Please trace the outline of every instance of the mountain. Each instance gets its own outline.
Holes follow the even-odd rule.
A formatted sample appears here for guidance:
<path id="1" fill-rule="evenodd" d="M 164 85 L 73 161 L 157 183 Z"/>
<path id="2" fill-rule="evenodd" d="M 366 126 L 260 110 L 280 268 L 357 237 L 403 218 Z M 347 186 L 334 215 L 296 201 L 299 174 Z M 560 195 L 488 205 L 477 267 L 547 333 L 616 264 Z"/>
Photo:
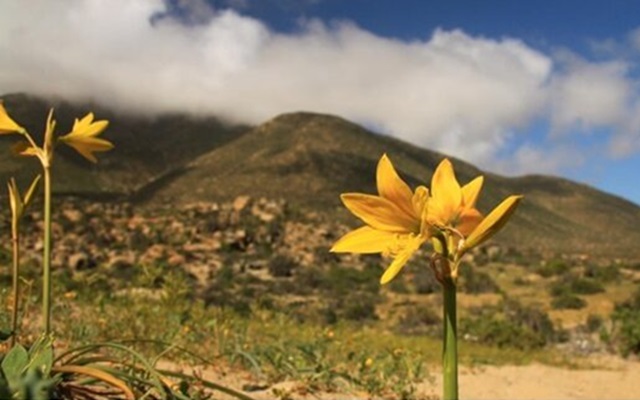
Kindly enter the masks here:
<path id="1" fill-rule="evenodd" d="M 241 195 L 286 199 L 290 210 L 306 212 L 311 211 L 328 221 L 337 221 L 356 226 L 359 222 L 343 208 L 338 195 L 345 192 L 375 193 L 375 169 L 381 154 L 387 153 L 403 177 L 413 186 L 423 183 L 429 186 L 434 169 L 445 155 L 417 147 L 393 138 L 375 134 L 340 117 L 303 112 L 284 114 L 253 128 L 226 124 L 213 117 L 199 118 L 176 114 L 151 118 L 125 115 L 90 105 L 74 105 L 64 102 L 52 102 L 23 95 L 1 96 L 10 114 L 32 132 L 41 131 L 49 107 L 55 106 L 60 134 L 71 128 L 73 118 L 82 116 L 91 109 L 98 119 L 109 119 L 110 125 L 104 136 L 116 144 L 115 150 L 100 155 L 99 163 L 94 165 L 81 158 L 71 149 L 63 148 L 55 163 L 55 188 L 59 194 L 78 194 L 91 197 L 127 199 L 147 208 L 168 204 L 229 200 Z M 511 246 L 571 254 L 577 253 L 628 259 L 640 259 L 640 206 L 582 184 L 551 176 L 531 176 L 508 178 L 485 172 L 461 160 L 452 158 L 459 181 L 464 183 L 481 174 L 485 176 L 485 184 L 479 202 L 479 209 L 485 213 L 510 194 L 524 194 L 525 198 L 509 225 L 496 239 Z M 0 180 L 15 175 L 29 179 L 37 169 L 36 161 L 30 159 L 31 171 L 24 168 L 25 161 L 7 155 L 0 163 Z M 8 135 L 0 137 L 0 151 L 6 151 L 15 137 Z"/>
<path id="2" fill-rule="evenodd" d="M 219 199 L 230 199 L 243 194 L 285 199 L 297 207 L 317 211 L 328 219 L 339 219 L 353 225 L 359 223 L 340 206 L 339 194 L 345 192 L 375 192 L 375 168 L 381 154 L 387 153 L 405 179 L 413 186 L 420 183 L 430 186 L 430 179 L 436 166 L 445 155 L 417 147 L 393 138 L 374 134 L 339 117 L 301 112 L 281 115 L 255 128 L 241 137 L 203 155 L 187 165 L 182 171 L 147 193 L 146 198 L 152 203 L 181 203 Z M 632 203 L 582 184 L 551 176 L 531 176 L 508 178 L 484 172 L 465 162 L 452 158 L 459 181 L 464 183 L 481 174 L 486 177 L 478 208 L 487 212 L 509 194 L 522 193 L 526 197 L 512 221 L 498 239 L 512 246 L 542 249 L 556 252 L 613 255 L 624 258 L 640 258 L 640 228 L 640 208 Z"/>
<path id="3" fill-rule="evenodd" d="M 103 136 L 114 143 L 116 149 L 98 155 L 99 162 L 93 165 L 66 146 L 61 146 L 54 163 L 55 192 L 59 194 L 75 194 L 97 198 L 126 198 L 151 182 L 171 173 L 189 161 L 241 135 L 248 130 L 248 126 L 227 124 L 214 117 L 199 118 L 183 114 L 162 115 L 155 117 L 136 116 L 119 113 L 91 104 L 80 105 L 58 100 L 47 100 L 22 94 L 0 96 L 11 117 L 26 127 L 39 144 L 49 109 L 54 108 L 54 116 L 57 122 L 56 134 L 65 134 L 72 128 L 74 119 L 83 117 L 88 112 L 93 112 L 97 120 L 106 119 L 111 123 Z M 0 136 L 0 151 L 7 155 L 0 164 L 0 180 L 6 181 L 10 176 L 16 176 L 19 180 L 26 181 L 39 171 L 37 160 L 9 156 L 10 146 L 20 139 L 14 135 Z"/>

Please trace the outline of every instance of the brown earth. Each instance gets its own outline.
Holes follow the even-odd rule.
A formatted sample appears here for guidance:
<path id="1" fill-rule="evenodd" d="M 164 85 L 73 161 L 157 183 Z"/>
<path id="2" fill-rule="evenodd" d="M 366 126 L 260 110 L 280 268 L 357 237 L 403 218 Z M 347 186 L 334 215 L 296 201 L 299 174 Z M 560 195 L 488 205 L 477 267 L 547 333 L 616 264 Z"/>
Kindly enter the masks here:
<path id="1" fill-rule="evenodd" d="M 570 369 L 539 364 L 533 364 L 522 366 L 495 366 L 465 367 L 461 369 L 459 378 L 460 388 L 460 398 L 465 399 L 511 399 L 541 399 L 583 399 L 640 399 L 640 362 L 625 360 L 615 357 L 601 357 L 590 361 L 591 368 Z M 291 400 L 347 400 L 384 399 L 380 397 L 372 397 L 366 393 L 346 390 L 342 393 L 309 393 L 303 384 L 295 382 L 283 382 L 270 387 L 262 387 L 253 384 L 248 374 L 226 371 L 205 370 L 200 372 L 203 378 L 234 388 L 249 387 L 253 386 L 255 390 L 246 393 L 256 400 L 286 399 Z M 430 379 L 418 385 L 418 399 L 439 399 L 441 390 L 441 377 L 434 371 Z M 220 399 L 233 399 L 223 395 Z"/>

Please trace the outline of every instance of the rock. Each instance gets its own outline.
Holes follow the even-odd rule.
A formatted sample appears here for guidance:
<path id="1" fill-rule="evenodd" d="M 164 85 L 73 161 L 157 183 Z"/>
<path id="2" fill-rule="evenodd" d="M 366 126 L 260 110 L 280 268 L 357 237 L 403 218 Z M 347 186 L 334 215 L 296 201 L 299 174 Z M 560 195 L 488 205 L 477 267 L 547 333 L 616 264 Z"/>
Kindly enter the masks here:
<path id="1" fill-rule="evenodd" d="M 69 256 L 67 262 L 68 266 L 74 270 L 79 271 L 91 269 L 95 268 L 97 264 L 95 260 L 91 256 L 91 255 L 85 252 L 78 252 Z"/>
<path id="2" fill-rule="evenodd" d="M 242 195 L 235 198 L 232 204 L 232 207 L 235 212 L 240 212 L 244 209 L 246 208 L 250 201 L 250 197 L 245 195 Z"/>
<path id="3" fill-rule="evenodd" d="M 74 209 L 66 209 L 62 211 L 62 216 L 67 220 L 72 223 L 77 223 L 82 221 L 84 217 L 83 213 L 81 211 Z"/>

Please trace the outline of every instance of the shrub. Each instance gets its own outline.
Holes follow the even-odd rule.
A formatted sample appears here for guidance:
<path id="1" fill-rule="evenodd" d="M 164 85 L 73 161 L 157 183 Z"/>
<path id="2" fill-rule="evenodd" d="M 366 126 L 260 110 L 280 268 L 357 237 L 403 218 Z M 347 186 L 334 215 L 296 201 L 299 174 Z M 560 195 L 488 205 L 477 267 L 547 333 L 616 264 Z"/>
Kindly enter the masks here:
<path id="1" fill-rule="evenodd" d="M 569 271 L 570 269 L 569 265 L 565 262 L 561 260 L 553 260 L 541 265 L 536 269 L 536 273 L 546 278 L 554 276 L 561 275 Z"/>
<path id="2" fill-rule="evenodd" d="M 278 254 L 269 260 L 268 269 L 269 272 L 272 276 L 277 278 L 282 277 L 290 277 L 293 275 L 293 271 L 297 268 L 298 265 L 296 261 L 289 257 L 285 255 Z"/>
<path id="3" fill-rule="evenodd" d="M 461 271 L 462 285 L 464 292 L 472 294 L 489 293 L 494 293 L 499 291 L 499 287 L 491 277 L 485 272 L 479 271 L 476 269 L 462 266 Z"/>
<path id="4" fill-rule="evenodd" d="M 550 287 L 550 291 L 551 295 L 557 297 L 569 294 L 575 295 L 576 294 L 581 294 L 586 295 L 604 292 L 605 290 L 602 284 L 590 278 L 582 278 L 570 274 L 564 276 Z"/>
<path id="5" fill-rule="evenodd" d="M 379 319 L 376 313 L 376 306 L 377 298 L 372 295 L 367 295 L 362 293 L 346 297 L 343 307 L 344 318 L 348 320 L 356 321 L 371 320 Z"/>
<path id="6" fill-rule="evenodd" d="M 586 305 L 586 301 L 583 299 L 570 292 L 564 292 L 556 296 L 552 299 L 551 306 L 554 309 L 583 309 Z"/>
<path id="7" fill-rule="evenodd" d="M 617 329 L 615 331 L 613 335 L 615 340 L 619 343 L 619 347 L 623 355 L 636 354 L 640 354 L 640 289 L 638 289 L 630 299 L 622 303 L 616 305 L 612 315 L 612 319 Z"/>
<path id="8" fill-rule="evenodd" d="M 514 300 L 507 299 L 499 307 L 478 309 L 478 316 L 473 318 L 462 318 L 460 326 L 462 332 L 480 342 L 501 347 L 509 347 L 527 350 L 542 347 L 548 343 L 563 340 L 565 335 L 555 329 L 552 322 L 546 313 L 537 307 L 525 306 Z"/>
<path id="9" fill-rule="evenodd" d="M 396 328 L 399 333 L 412 335 L 425 333 L 440 328 L 442 320 L 439 314 L 431 308 L 416 304 L 406 308 L 404 313 L 397 323 Z"/>
<path id="10" fill-rule="evenodd" d="M 577 278 L 571 282 L 571 287 L 572 291 L 578 294 L 586 294 L 584 295 L 600 293 L 605 291 L 603 285 L 599 282 L 589 278 Z"/>
<path id="11" fill-rule="evenodd" d="M 617 265 L 613 264 L 609 266 L 601 266 L 590 264 L 585 267 L 584 276 L 587 278 L 591 278 L 596 281 L 606 283 L 617 281 L 621 277 L 620 269 Z"/>
<path id="12" fill-rule="evenodd" d="M 591 314 L 589 314 L 586 320 L 585 325 L 587 332 L 592 333 L 596 332 L 602 329 L 604 323 L 604 319 L 599 315 Z"/>

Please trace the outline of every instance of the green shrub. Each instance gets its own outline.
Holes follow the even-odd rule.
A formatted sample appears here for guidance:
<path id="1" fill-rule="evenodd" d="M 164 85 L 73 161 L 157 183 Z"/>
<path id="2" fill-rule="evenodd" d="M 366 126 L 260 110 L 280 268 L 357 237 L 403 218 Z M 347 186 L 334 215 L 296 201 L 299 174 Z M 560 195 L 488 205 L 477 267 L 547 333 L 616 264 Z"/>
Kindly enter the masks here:
<path id="1" fill-rule="evenodd" d="M 442 320 L 439 313 L 433 310 L 432 308 L 417 304 L 406 308 L 404 313 L 396 325 L 396 330 L 400 333 L 410 335 L 422 334 L 442 328 L 441 327 Z"/>
<path id="2" fill-rule="evenodd" d="M 579 294 L 586 295 L 604 292 L 605 290 L 602 284 L 590 278 L 586 278 L 578 277 L 572 274 L 569 274 L 564 276 L 550 287 L 550 294 L 555 297 L 564 296 L 571 293 L 572 295 Z"/>
<path id="3" fill-rule="evenodd" d="M 479 309 L 476 316 L 472 318 L 461 318 L 460 330 L 463 334 L 462 338 L 466 336 L 482 343 L 494 345 L 500 347 L 508 347 L 526 350 L 542 347 L 548 343 L 564 340 L 566 335 L 562 332 L 556 330 L 547 314 L 542 310 L 536 307 L 523 305 L 515 300 L 507 299 L 500 305 L 496 307 Z"/>
<path id="4" fill-rule="evenodd" d="M 291 277 L 293 274 L 293 272 L 298 266 L 297 262 L 290 257 L 282 254 L 278 254 L 273 257 L 269 260 L 268 266 L 268 270 L 271 276 L 278 278 L 283 277 Z"/>
<path id="5" fill-rule="evenodd" d="M 553 260 L 539 266 L 536 270 L 536 273 L 546 278 L 554 276 L 561 275 L 569 271 L 570 269 L 569 265 L 565 262 L 561 260 Z"/>
<path id="6" fill-rule="evenodd" d="M 461 269 L 461 279 L 463 290 L 464 292 L 472 294 L 489 293 L 494 293 L 499 291 L 499 287 L 491 277 L 486 272 L 478 271 L 477 269 L 463 266 Z"/>
<path id="7" fill-rule="evenodd" d="M 622 303 L 616 305 L 612 315 L 612 319 L 616 327 L 613 335 L 615 340 L 619 343 L 619 348 L 623 355 L 636 354 L 640 354 L 640 289 L 638 289 L 630 299 Z"/>
<path id="8" fill-rule="evenodd" d="M 604 324 L 604 320 L 602 316 L 593 314 L 589 314 L 586 320 L 585 325 L 587 332 L 592 333 L 596 332 L 602 329 L 602 328 Z"/>
<path id="9" fill-rule="evenodd" d="M 616 282 L 621 276 L 620 269 L 618 265 L 613 264 L 608 266 L 599 266 L 594 264 L 590 264 L 585 267 L 584 275 L 586 278 L 590 278 L 596 281 L 603 283 Z"/>
<path id="10" fill-rule="evenodd" d="M 586 295 L 600 293 L 605 291 L 603 285 L 599 282 L 589 278 L 577 278 L 571 282 L 571 288 L 574 293 Z"/>
<path id="11" fill-rule="evenodd" d="M 583 299 L 570 292 L 564 292 L 552 298 L 551 305 L 552 309 L 583 309 L 586 305 L 586 301 Z"/>

